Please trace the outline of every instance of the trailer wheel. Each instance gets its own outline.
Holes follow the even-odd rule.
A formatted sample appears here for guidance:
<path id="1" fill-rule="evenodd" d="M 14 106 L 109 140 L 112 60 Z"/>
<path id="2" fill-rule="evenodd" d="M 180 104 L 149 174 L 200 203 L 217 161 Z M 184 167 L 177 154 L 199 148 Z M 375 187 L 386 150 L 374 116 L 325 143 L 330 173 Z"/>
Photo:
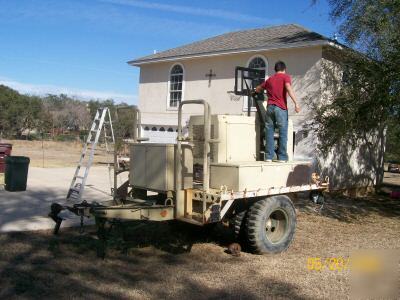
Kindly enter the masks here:
<path id="1" fill-rule="evenodd" d="M 252 205 L 248 211 L 247 230 L 247 235 L 248 245 L 253 252 L 261 254 L 268 253 L 278 253 L 287 249 L 292 241 L 294 236 L 296 224 L 296 216 L 295 209 L 289 197 L 282 195 L 278 195 L 260 200 Z"/>
<path id="2" fill-rule="evenodd" d="M 233 227 L 236 239 L 241 242 L 246 239 L 246 224 L 248 212 L 248 210 L 244 210 L 235 214 L 233 218 Z"/>

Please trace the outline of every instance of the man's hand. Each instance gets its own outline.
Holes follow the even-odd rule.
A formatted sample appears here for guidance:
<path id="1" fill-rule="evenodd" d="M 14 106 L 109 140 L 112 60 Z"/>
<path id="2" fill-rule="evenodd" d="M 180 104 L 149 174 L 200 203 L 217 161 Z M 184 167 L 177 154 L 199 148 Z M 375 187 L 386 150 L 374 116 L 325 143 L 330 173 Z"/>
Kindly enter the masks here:
<path id="1" fill-rule="evenodd" d="M 257 94 L 263 91 L 264 90 L 262 86 L 260 85 L 258 85 L 255 90 L 256 95 Z"/>
<path id="2" fill-rule="evenodd" d="M 298 104 L 297 105 L 296 97 L 294 93 L 290 83 L 288 81 L 286 84 L 285 82 L 285 87 L 287 91 L 295 106 L 295 112 L 298 113 L 301 111 L 301 110 Z"/>

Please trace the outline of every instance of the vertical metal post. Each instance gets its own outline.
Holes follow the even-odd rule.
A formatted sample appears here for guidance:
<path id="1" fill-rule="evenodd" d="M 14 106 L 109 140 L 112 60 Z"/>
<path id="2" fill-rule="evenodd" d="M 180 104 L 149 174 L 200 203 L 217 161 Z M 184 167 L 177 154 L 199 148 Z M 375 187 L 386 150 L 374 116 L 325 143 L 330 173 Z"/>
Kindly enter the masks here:
<path id="1" fill-rule="evenodd" d="M 136 143 L 138 138 L 138 111 L 134 106 L 133 109 L 133 139 L 134 143 Z"/>
<path id="2" fill-rule="evenodd" d="M 182 142 L 183 138 L 182 127 L 182 109 L 183 105 L 188 104 L 200 104 L 204 106 L 204 128 L 203 163 L 203 221 L 205 216 L 204 214 L 206 210 L 206 195 L 209 191 L 209 170 L 210 148 L 210 132 L 211 126 L 210 119 L 211 121 L 210 114 L 211 110 L 209 104 L 204 100 L 200 99 L 198 100 L 192 100 L 182 101 L 179 106 L 178 111 L 178 125 L 177 146 L 177 150 L 175 156 L 175 198 L 176 196 L 175 211 L 176 217 L 179 217 L 180 210 L 176 208 L 184 202 L 183 196 L 181 192 L 183 187 L 182 186 Z"/>
<path id="3" fill-rule="evenodd" d="M 137 137 L 139 138 L 143 137 L 141 135 L 141 113 L 139 109 L 137 108 L 136 112 L 137 110 Z"/>

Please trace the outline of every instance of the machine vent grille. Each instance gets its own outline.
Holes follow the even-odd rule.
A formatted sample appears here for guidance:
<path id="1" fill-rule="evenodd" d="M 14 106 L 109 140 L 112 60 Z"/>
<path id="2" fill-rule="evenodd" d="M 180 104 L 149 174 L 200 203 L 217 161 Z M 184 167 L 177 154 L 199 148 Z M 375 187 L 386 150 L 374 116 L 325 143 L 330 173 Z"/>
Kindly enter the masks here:
<path id="1" fill-rule="evenodd" d="M 193 155 L 194 159 L 202 159 L 203 157 L 204 132 L 204 125 L 193 125 L 192 127 L 193 141 L 194 146 L 193 147 Z M 210 147 L 210 157 L 211 163 L 214 159 L 215 144 L 211 144 Z M 212 139 L 216 138 L 215 137 L 214 130 L 214 125 L 211 125 L 211 132 L 210 134 Z"/>

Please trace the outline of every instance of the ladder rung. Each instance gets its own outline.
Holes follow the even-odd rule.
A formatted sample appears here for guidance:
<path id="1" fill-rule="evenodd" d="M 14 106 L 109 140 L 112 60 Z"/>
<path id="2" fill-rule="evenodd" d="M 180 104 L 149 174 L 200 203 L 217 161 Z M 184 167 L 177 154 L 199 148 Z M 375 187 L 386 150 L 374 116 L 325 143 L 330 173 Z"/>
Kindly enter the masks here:
<path id="1" fill-rule="evenodd" d="M 76 179 L 84 179 L 84 176 L 75 176 Z"/>

